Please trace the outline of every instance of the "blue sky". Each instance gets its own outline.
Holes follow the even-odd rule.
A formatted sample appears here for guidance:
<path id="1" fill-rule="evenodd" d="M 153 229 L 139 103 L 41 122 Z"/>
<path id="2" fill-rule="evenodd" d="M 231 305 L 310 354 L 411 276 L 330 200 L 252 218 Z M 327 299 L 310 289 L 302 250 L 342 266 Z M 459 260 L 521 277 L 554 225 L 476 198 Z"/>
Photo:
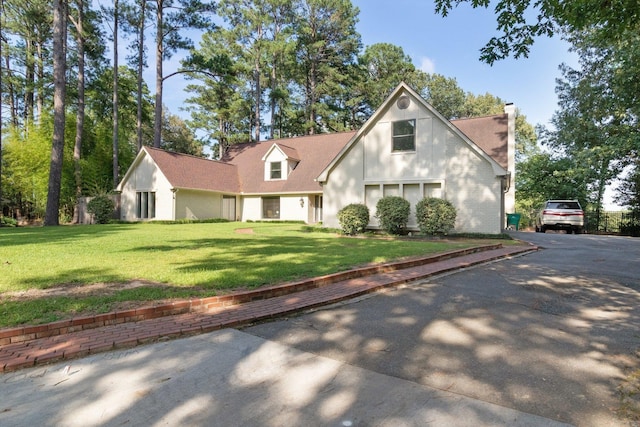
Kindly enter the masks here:
<path id="1" fill-rule="evenodd" d="M 548 123 L 557 107 L 557 97 L 555 93 L 555 79 L 561 76 L 558 66 L 563 62 L 576 66 L 576 57 L 568 52 L 569 45 L 558 37 L 537 39 L 528 58 L 502 60 L 491 66 L 479 61 L 480 50 L 492 36 L 498 35 L 493 9 L 473 9 L 465 4 L 457 7 L 445 18 L 435 14 L 433 1 L 407 0 L 351 0 L 360 10 L 360 21 L 357 26 L 365 46 L 381 42 L 388 42 L 399 46 L 413 59 L 414 65 L 429 73 L 436 73 L 456 79 L 461 89 L 476 94 L 490 93 L 508 102 L 513 102 L 533 125 Z"/>
<path id="2" fill-rule="evenodd" d="M 540 124 L 547 125 L 557 107 L 557 97 L 555 93 L 555 79 L 561 76 L 558 67 L 562 62 L 576 66 L 576 57 L 568 52 L 568 44 L 558 37 L 537 39 L 528 58 L 502 60 L 491 66 L 479 61 L 480 50 L 492 36 L 497 35 L 495 17 L 492 9 L 473 9 L 465 4 L 457 7 L 445 18 L 435 14 L 433 1 L 407 0 L 352 0 L 353 4 L 360 9 L 357 31 L 361 34 L 363 46 L 386 42 L 400 46 L 413 60 L 415 66 L 427 72 L 439 74 L 456 79 L 462 89 L 477 95 L 487 93 L 497 96 L 505 101 L 514 103 L 533 125 Z M 183 92 L 186 82 L 179 76 L 165 81 L 164 102 L 173 114 L 186 116 L 180 109 L 187 95 Z M 165 74 L 177 70 L 182 52 L 164 63 Z M 146 77 L 153 92 L 154 67 L 148 67 Z M 195 40 L 197 46 L 200 40 Z"/>

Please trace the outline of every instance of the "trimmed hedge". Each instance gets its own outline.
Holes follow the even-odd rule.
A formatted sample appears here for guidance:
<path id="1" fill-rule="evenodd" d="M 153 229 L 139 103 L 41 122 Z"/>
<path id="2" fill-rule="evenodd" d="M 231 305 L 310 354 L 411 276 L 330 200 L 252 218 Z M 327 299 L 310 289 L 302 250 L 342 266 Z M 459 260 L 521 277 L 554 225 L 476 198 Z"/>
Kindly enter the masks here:
<path id="1" fill-rule="evenodd" d="M 364 232 L 370 220 L 370 213 L 368 207 L 363 204 L 353 203 L 344 207 L 338 212 L 337 217 L 341 227 L 342 232 L 347 235 L 355 235 Z"/>
<path id="2" fill-rule="evenodd" d="M 421 232 L 428 235 L 445 235 L 454 228 L 457 214 L 455 208 L 452 203 L 446 200 L 438 198 L 425 198 L 416 204 L 416 218 Z"/>
<path id="3" fill-rule="evenodd" d="M 407 225 L 410 212 L 410 203 L 402 197 L 396 196 L 387 196 L 379 200 L 376 206 L 376 218 L 379 220 L 381 228 L 388 233 L 396 235 L 400 235 L 404 233 Z"/>

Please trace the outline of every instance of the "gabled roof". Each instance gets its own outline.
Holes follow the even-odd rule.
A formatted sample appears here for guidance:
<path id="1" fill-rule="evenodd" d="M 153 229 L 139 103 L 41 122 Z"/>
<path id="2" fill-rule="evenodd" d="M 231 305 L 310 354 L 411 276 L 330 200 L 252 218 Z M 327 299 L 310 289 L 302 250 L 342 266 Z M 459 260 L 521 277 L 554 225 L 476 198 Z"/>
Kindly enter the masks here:
<path id="1" fill-rule="evenodd" d="M 272 145 L 262 158 L 264 162 L 271 152 L 276 149 L 280 151 L 288 160 L 300 161 L 300 157 L 296 150 L 283 144 L 276 142 L 275 141 Z"/>
<path id="2" fill-rule="evenodd" d="M 252 143 L 235 144 L 229 147 L 219 162 L 189 155 L 174 153 L 150 147 L 144 147 L 139 153 L 118 187 L 120 191 L 132 172 L 145 156 L 150 156 L 173 187 L 240 194 L 272 194 L 322 192 L 321 183 L 326 181 L 330 172 L 356 141 L 374 125 L 396 99 L 403 94 L 408 94 L 448 126 L 450 130 L 464 140 L 470 147 L 491 164 L 497 176 L 507 175 L 507 114 L 451 121 L 445 118 L 406 84 L 402 82 L 358 131 L 314 135 Z M 265 159 L 270 152 L 278 149 L 289 159 L 296 161 L 297 165 L 284 180 L 265 180 Z"/>
<path id="3" fill-rule="evenodd" d="M 273 193 L 322 192 L 322 187 L 314 180 L 320 173 L 352 138 L 355 132 L 341 132 L 343 133 L 322 134 L 260 142 L 237 144 L 231 145 L 225 153 L 221 161 L 233 165 L 237 168 L 242 194 Z M 287 179 L 264 181 L 264 156 L 276 145 L 289 157 L 300 161 L 294 170 L 288 175 Z"/>
<path id="4" fill-rule="evenodd" d="M 237 168 L 233 165 L 189 155 L 170 152 L 160 149 L 145 146 L 141 149 L 129 170 L 120 183 L 119 190 L 128 178 L 135 165 L 141 161 L 143 157 L 148 155 L 155 163 L 173 188 L 190 189 L 237 193 L 241 191 L 238 177 Z"/>
<path id="5" fill-rule="evenodd" d="M 508 114 L 499 114 L 496 115 L 472 118 L 452 120 L 451 123 L 461 131 L 502 166 L 503 168 L 508 169 Z"/>
<path id="6" fill-rule="evenodd" d="M 474 142 L 450 121 L 443 116 L 436 110 L 423 98 L 405 83 L 401 82 L 374 113 L 357 132 L 351 140 L 318 176 L 317 179 L 320 182 L 326 182 L 329 174 L 333 169 L 356 142 L 373 127 L 386 112 L 389 106 L 393 103 L 403 94 L 407 94 L 445 124 L 454 133 L 464 140 L 472 150 L 491 164 L 496 176 L 505 176 L 510 173 L 478 145 Z"/>

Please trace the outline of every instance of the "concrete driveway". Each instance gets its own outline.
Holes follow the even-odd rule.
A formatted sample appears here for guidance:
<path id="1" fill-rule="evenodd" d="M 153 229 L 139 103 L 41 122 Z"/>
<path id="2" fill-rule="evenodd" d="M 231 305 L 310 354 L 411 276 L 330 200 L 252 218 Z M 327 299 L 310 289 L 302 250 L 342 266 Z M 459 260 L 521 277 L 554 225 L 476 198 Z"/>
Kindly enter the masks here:
<path id="1" fill-rule="evenodd" d="M 521 411 L 580 426 L 604 426 L 637 425 L 619 418 L 620 396 L 617 392 L 632 368 L 640 368 L 640 240 L 620 237 L 555 234 L 513 233 L 519 238 L 534 242 L 545 249 L 527 256 L 483 266 L 301 316 L 246 328 L 246 332 L 302 350 L 383 374 Z"/>

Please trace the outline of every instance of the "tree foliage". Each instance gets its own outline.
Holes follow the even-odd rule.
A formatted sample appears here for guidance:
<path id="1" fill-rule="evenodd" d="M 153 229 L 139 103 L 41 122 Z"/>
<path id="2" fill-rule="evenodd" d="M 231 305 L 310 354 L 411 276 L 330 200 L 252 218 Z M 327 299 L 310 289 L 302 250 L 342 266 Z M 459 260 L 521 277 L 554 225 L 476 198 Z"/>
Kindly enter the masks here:
<path id="1" fill-rule="evenodd" d="M 588 201 L 599 211 L 602 207 L 605 188 L 627 168 L 634 168 L 640 147 L 640 132 L 638 126 L 640 115 L 640 84 L 635 77 L 640 70 L 639 25 L 635 25 L 637 30 L 627 32 L 625 37 L 612 43 L 610 39 L 603 39 L 599 30 L 592 30 L 572 35 L 572 43 L 580 58 L 580 67 L 576 69 L 564 65 L 562 69 L 563 77 L 558 83 L 559 107 L 552 120 L 555 129 L 545 133 L 544 143 L 555 151 L 574 160 L 574 174 L 582 176 Z"/>
<path id="2" fill-rule="evenodd" d="M 516 58 L 527 57 L 537 37 L 550 37 L 557 33 L 569 34 L 591 29 L 595 31 L 602 40 L 610 45 L 624 38 L 628 30 L 636 26 L 640 15 L 640 3 L 633 0 L 616 0 L 609 2 L 604 2 L 589 0 L 539 0 L 533 3 L 529 0 L 499 1 L 494 7 L 497 29 L 500 35 L 492 37 L 482 49 L 480 59 L 490 64 L 512 55 Z M 435 0 L 435 12 L 445 17 L 458 5 L 468 3 L 474 8 L 489 8 L 493 3 L 489 0 Z"/>
<path id="3" fill-rule="evenodd" d="M 631 180 L 620 187 L 626 191 L 632 190 L 640 144 L 638 122 L 640 111 L 640 82 L 637 78 L 640 68 L 640 2 L 627 0 L 604 2 L 585 0 L 562 1 L 558 0 L 541 0 L 533 3 L 528 0 L 499 1 L 494 8 L 499 35 L 490 39 L 481 52 L 480 59 L 490 64 L 509 56 L 526 57 L 537 37 L 560 34 L 569 41 L 580 58 L 580 67 L 575 69 L 562 65 L 563 78 L 557 88 L 560 98 L 559 109 L 553 119 L 554 130 L 542 132 L 546 143 L 554 152 L 558 161 L 564 156 L 572 165 L 571 175 L 578 178 L 583 187 L 575 190 L 583 195 L 597 210 L 601 209 L 605 188 L 626 169 Z M 493 3 L 488 0 L 435 0 L 436 13 L 446 16 L 458 5 L 467 4 L 474 8 L 488 8 Z M 529 159 L 534 163 L 540 161 L 541 157 L 536 154 Z M 552 175 L 555 171 L 552 163 L 547 173 Z"/>

